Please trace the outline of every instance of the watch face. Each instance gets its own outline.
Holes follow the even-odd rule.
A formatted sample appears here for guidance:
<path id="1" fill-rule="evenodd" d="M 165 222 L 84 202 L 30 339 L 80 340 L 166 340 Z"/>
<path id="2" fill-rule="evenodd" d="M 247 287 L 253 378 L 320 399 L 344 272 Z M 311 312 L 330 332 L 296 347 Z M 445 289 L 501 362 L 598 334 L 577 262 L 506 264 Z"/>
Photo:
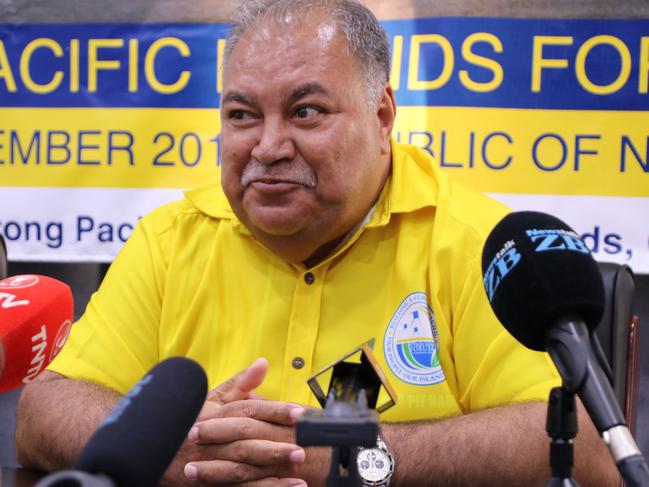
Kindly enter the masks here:
<path id="1" fill-rule="evenodd" d="M 358 470 L 361 477 L 366 481 L 375 482 L 381 481 L 389 477 L 392 470 L 392 460 L 388 453 L 384 450 L 379 448 L 362 449 L 358 454 L 357 457 Z"/>

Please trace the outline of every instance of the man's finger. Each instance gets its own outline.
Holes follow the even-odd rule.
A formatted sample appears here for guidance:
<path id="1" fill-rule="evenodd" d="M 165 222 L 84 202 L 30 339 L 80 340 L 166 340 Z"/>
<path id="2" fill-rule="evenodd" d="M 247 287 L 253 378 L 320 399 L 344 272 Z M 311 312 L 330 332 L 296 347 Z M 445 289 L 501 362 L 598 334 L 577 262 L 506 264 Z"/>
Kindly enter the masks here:
<path id="1" fill-rule="evenodd" d="M 188 441 L 200 444 L 222 444 L 240 440 L 250 440 L 259 439 L 283 442 L 295 442 L 295 436 L 294 429 L 291 427 L 277 425 L 251 418 L 218 418 L 195 424 L 190 430 L 188 434 Z"/>
<path id="2" fill-rule="evenodd" d="M 219 404 L 226 404 L 233 401 L 247 399 L 250 397 L 250 393 L 262 383 L 268 371 L 269 367 L 268 361 L 264 358 L 259 358 L 248 367 L 212 390 L 208 394 L 207 401 Z"/>
<path id="3" fill-rule="evenodd" d="M 298 464 L 303 463 L 306 457 L 305 449 L 293 443 L 278 442 L 265 440 L 240 440 L 218 445 L 207 445 L 203 446 L 207 455 L 202 458 L 208 458 L 247 464 L 261 467 L 265 466 Z"/>
<path id="4" fill-rule="evenodd" d="M 294 486 L 298 485 L 302 486 L 307 485 L 301 480 L 289 477 L 294 470 L 290 466 L 281 468 L 275 467 L 262 467 L 227 461 L 213 460 L 211 461 L 197 461 L 186 464 L 184 469 L 184 473 L 187 478 L 197 481 L 220 485 L 225 484 L 241 484 L 253 486 L 261 485 L 254 483 L 265 480 L 267 486 Z"/>
<path id="5" fill-rule="evenodd" d="M 210 401 L 206 401 L 202 407 L 196 419 L 197 423 L 213 418 L 217 415 L 220 408 L 223 407 L 221 404 L 214 402 Z"/>
<path id="6" fill-rule="evenodd" d="M 304 412 L 304 407 L 299 404 L 265 400 L 251 400 L 235 401 L 225 405 L 210 407 L 206 404 L 196 422 L 197 423 L 212 419 L 232 417 L 248 417 L 275 424 L 291 426 L 295 424 L 297 420 Z"/>

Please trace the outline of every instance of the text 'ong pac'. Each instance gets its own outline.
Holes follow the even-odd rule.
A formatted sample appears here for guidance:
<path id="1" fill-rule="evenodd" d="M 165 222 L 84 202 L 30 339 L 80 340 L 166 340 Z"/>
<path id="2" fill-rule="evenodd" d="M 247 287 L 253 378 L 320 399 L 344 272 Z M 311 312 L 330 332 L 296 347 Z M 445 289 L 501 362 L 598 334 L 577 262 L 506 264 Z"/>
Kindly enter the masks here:
<path id="1" fill-rule="evenodd" d="M 0 233 L 8 242 L 12 242 L 16 241 L 25 242 L 44 243 L 49 249 L 59 249 L 63 245 L 64 235 L 63 221 L 40 221 L 36 220 L 26 221 L 15 220 L 0 221 Z"/>

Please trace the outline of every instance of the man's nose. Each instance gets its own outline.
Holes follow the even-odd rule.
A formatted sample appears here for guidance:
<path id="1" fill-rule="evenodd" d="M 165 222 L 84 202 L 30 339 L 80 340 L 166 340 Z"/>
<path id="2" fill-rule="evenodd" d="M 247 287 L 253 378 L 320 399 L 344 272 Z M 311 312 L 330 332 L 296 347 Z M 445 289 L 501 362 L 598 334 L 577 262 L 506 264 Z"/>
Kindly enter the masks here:
<path id="1" fill-rule="evenodd" d="M 271 118 L 265 118 L 260 138 L 251 152 L 251 156 L 263 164 L 272 164 L 279 161 L 292 159 L 295 155 L 295 146 L 289 130 L 284 120 Z"/>

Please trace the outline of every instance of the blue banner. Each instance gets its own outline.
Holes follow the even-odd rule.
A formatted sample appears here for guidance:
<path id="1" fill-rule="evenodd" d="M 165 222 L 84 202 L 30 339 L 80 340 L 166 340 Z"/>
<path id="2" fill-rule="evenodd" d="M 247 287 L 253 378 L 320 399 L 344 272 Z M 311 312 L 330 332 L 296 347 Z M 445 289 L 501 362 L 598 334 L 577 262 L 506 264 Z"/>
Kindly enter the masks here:
<path id="1" fill-rule="evenodd" d="M 647 110 L 649 106 L 649 20 L 563 20 L 476 18 L 429 18 L 382 22 L 393 45 L 392 80 L 399 106 L 451 106 L 521 108 Z M 0 107 L 157 107 L 216 108 L 219 104 L 219 83 L 223 43 L 228 27 L 224 24 L 79 24 L 54 25 L 0 25 Z"/>

